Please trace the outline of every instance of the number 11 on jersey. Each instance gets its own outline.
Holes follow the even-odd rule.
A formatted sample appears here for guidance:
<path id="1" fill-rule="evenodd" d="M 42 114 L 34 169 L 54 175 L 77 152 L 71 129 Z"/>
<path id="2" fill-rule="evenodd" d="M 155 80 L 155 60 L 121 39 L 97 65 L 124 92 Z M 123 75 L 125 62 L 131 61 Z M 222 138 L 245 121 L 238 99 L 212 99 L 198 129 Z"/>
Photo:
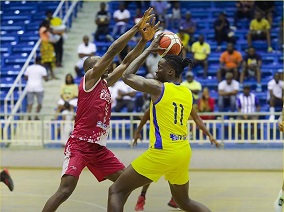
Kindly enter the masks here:
<path id="1" fill-rule="evenodd" d="M 178 111 L 179 107 L 178 109 L 178 104 L 174 102 L 173 101 L 174 111 L 174 124 L 177 124 L 178 120 L 177 121 L 178 116 L 177 118 L 178 114 Z M 180 110 L 181 111 L 180 114 L 180 124 L 183 125 L 183 118 L 184 108 L 182 104 L 179 104 Z"/>

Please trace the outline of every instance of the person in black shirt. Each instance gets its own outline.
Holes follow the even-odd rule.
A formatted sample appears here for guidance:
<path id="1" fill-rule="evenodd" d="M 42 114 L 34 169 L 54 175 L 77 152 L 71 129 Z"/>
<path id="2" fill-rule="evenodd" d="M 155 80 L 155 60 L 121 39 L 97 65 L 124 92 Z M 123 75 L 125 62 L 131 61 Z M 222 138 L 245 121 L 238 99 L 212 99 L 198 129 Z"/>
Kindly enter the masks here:
<path id="1" fill-rule="evenodd" d="M 99 41 L 103 40 L 105 40 L 101 38 L 100 35 L 104 35 L 108 40 L 113 41 L 113 40 L 109 34 L 109 29 L 110 17 L 111 17 L 109 13 L 106 9 L 106 5 L 104 2 L 100 4 L 100 8 L 102 8 L 98 12 L 96 16 L 95 22 L 97 25 L 97 29 L 95 33 L 95 40 Z"/>
<path id="2" fill-rule="evenodd" d="M 245 18 L 249 20 L 251 20 L 253 17 L 254 2 L 252 1 L 238 1 L 236 4 L 236 11 L 234 17 L 234 26 L 238 27 L 237 26 L 238 20 L 241 19 Z"/>

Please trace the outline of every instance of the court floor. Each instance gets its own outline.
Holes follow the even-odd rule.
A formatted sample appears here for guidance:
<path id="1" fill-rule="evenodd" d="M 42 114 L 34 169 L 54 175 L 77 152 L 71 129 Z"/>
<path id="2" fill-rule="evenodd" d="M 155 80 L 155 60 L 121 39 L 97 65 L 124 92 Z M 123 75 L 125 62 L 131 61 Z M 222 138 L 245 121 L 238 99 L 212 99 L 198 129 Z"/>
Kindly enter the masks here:
<path id="1" fill-rule="evenodd" d="M 283 177 L 281 172 L 239 172 L 191 171 L 190 196 L 194 199 L 203 203 L 209 207 L 213 212 L 268 212 L 273 211 L 273 203 L 282 185 L 282 181 Z M 59 169 L 45 170 L 35 170 L 9 169 L 15 183 L 15 190 L 11 193 L 1 182 L 0 189 L 0 205 L 1 212 L 39 212 L 50 195 L 57 189 L 61 172 Z M 107 199 L 107 191 L 111 183 L 107 181 L 98 184 L 95 179 L 88 170 L 84 170 L 74 193 L 58 210 L 64 212 L 101 212 L 106 211 Z M 158 183 L 153 183 L 148 192 L 146 202 L 145 211 L 152 212 L 174 211 L 166 205 L 171 195 L 166 181 L 162 178 Z M 125 207 L 124 211 L 129 212 L 133 211 L 140 189 L 138 189 L 131 194 Z"/>

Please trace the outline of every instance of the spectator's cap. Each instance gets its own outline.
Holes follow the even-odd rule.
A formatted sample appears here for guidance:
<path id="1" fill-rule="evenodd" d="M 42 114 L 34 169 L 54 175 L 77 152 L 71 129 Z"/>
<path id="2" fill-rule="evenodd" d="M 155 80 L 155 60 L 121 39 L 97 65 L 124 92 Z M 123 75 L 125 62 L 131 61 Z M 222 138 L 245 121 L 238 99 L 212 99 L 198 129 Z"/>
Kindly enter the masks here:
<path id="1" fill-rule="evenodd" d="M 185 78 L 190 77 L 194 77 L 194 76 L 193 72 L 189 71 L 188 71 L 185 76 L 187 77 Z"/>
<path id="2" fill-rule="evenodd" d="M 233 78 L 233 74 L 229 72 L 227 74 L 226 72 L 225 79 L 232 78 Z"/>

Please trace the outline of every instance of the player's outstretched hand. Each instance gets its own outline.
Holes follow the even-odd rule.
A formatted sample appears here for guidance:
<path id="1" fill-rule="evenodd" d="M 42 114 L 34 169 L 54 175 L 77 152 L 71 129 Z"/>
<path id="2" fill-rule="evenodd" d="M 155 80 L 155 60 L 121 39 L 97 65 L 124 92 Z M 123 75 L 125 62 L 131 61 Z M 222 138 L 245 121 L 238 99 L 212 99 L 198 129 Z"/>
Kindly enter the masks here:
<path id="1" fill-rule="evenodd" d="M 138 139 L 141 140 L 142 140 L 140 131 L 138 131 L 136 130 L 134 134 L 134 139 L 132 143 L 132 147 L 138 146 L 137 145 Z"/>
<path id="2" fill-rule="evenodd" d="M 140 20 L 136 25 L 137 27 L 138 25 L 138 29 L 141 30 L 145 29 L 149 24 L 150 23 L 148 23 L 151 18 L 155 16 L 154 14 L 151 14 L 153 10 L 153 8 L 149 7 L 144 13 L 143 17 Z"/>
<path id="3" fill-rule="evenodd" d="M 278 129 L 282 132 L 284 132 L 284 121 L 280 122 L 278 124 Z"/>
<path id="4" fill-rule="evenodd" d="M 165 48 L 161 48 L 159 44 L 160 42 L 160 41 L 164 35 L 164 33 L 161 33 L 155 37 L 151 44 L 148 48 L 148 50 L 150 50 L 152 52 L 156 52 L 162 50 L 162 51 L 166 50 Z"/>
<path id="5" fill-rule="evenodd" d="M 209 139 L 213 147 L 215 144 L 216 148 L 222 148 L 224 145 L 221 143 L 217 142 L 217 140 L 213 137 L 209 137 Z"/>
<path id="6" fill-rule="evenodd" d="M 156 24 L 155 25 L 156 19 L 154 16 L 150 22 L 149 20 L 149 24 L 148 24 L 145 29 L 141 30 L 140 31 L 142 35 L 143 40 L 148 41 L 152 40 L 152 39 L 157 31 L 159 31 L 158 26 L 159 28 L 160 22 L 160 21 Z"/>

